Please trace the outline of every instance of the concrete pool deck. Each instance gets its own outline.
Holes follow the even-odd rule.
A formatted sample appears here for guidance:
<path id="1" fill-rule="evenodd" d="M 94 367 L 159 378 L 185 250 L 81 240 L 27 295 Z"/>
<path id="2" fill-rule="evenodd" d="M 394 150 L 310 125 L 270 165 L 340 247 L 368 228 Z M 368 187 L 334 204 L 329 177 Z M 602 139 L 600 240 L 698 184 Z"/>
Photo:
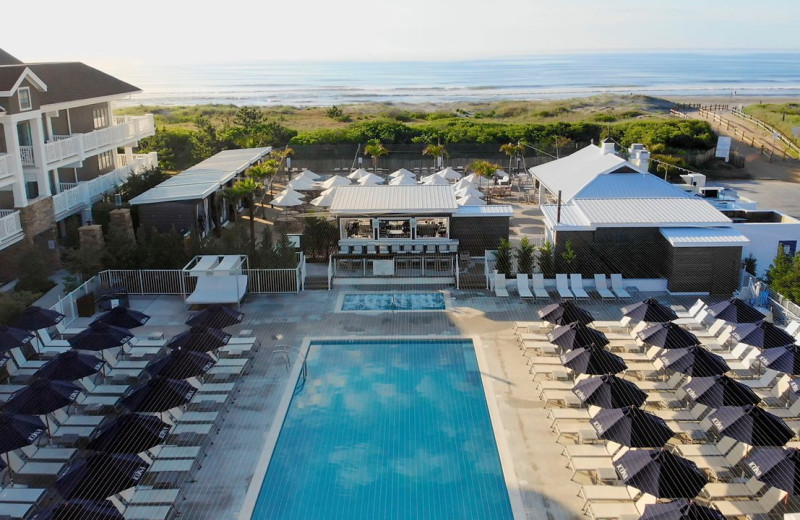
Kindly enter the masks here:
<path id="1" fill-rule="evenodd" d="M 524 302 L 517 298 L 497 298 L 485 291 L 450 289 L 451 307 L 449 311 L 425 313 L 414 312 L 352 313 L 334 312 L 344 288 L 328 291 L 310 291 L 288 294 L 249 296 L 241 307 L 246 316 L 242 325 L 228 329 L 233 335 L 244 329 L 251 329 L 264 345 L 255 355 L 252 371 L 241 378 L 234 401 L 229 407 L 217 435 L 193 481 L 183 486 L 183 498 L 176 506 L 183 519 L 232 519 L 238 516 L 287 380 L 287 366 L 271 352 L 276 344 L 298 347 L 309 337 L 435 336 L 479 336 L 486 364 L 483 377 L 491 380 L 495 404 L 501 416 L 507 445 L 516 471 L 517 484 L 527 518 L 569 519 L 582 517 L 579 483 L 571 480 L 572 473 L 550 428 L 543 402 L 538 399 L 536 389 L 512 330 L 514 320 L 535 320 L 535 311 L 546 303 Z M 185 329 L 186 312 L 179 296 L 135 296 L 130 306 L 153 316 L 145 329 L 162 331 L 169 336 Z M 600 320 L 620 319 L 619 303 L 593 300 L 582 304 Z M 671 297 L 659 293 L 659 300 L 688 307 L 697 297 Z M 633 296 L 632 302 L 653 295 L 642 293 Z M 398 287 L 376 289 L 402 291 Z"/>

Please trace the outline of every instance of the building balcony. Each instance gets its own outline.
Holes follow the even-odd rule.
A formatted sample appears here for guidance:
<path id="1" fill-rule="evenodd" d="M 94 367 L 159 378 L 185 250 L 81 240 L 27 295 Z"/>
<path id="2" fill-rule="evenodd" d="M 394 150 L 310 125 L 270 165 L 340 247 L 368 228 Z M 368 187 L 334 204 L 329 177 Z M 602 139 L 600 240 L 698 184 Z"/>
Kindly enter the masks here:
<path id="1" fill-rule="evenodd" d="M 9 160 L 9 156 L 6 154 L 0 154 L 0 181 L 9 177 L 14 177 L 16 173 L 16 169 L 12 161 Z"/>
<path id="2" fill-rule="evenodd" d="M 24 235 L 20 218 L 20 212 L 16 210 L 0 210 L 0 249 L 3 249 L 23 239 Z"/>

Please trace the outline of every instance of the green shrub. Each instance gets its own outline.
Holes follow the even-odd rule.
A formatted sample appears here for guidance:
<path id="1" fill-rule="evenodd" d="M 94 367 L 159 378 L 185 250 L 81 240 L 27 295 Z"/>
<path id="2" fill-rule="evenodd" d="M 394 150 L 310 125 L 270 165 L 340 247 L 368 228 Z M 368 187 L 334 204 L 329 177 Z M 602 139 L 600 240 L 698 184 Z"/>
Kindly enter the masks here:
<path id="1" fill-rule="evenodd" d="M 520 244 L 516 251 L 516 255 L 518 267 L 517 272 L 521 274 L 531 274 L 534 269 L 534 260 L 535 246 L 529 241 L 527 237 L 523 237 L 520 242 Z"/>
<path id="2" fill-rule="evenodd" d="M 0 324 L 7 325 L 13 325 L 20 313 L 26 308 L 34 303 L 42 294 L 26 291 L 14 291 L 8 292 L 0 293 Z"/>
<path id="3" fill-rule="evenodd" d="M 494 253 L 496 262 L 495 267 L 499 273 L 503 274 L 506 278 L 510 277 L 511 271 L 511 245 L 507 239 L 501 239 L 497 251 Z"/>

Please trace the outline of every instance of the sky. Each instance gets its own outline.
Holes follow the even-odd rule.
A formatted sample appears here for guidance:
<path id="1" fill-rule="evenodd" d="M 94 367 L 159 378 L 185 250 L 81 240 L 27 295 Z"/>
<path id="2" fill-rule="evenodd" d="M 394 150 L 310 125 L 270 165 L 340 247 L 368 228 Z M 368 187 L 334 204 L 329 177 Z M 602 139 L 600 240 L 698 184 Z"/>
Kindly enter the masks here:
<path id="1" fill-rule="evenodd" d="M 130 64 L 158 63 L 163 64 L 261 60 L 456 60 L 576 52 L 709 50 L 726 51 L 800 50 L 800 13 L 795 0 L 517 0 L 290 0 L 278 3 L 272 0 L 189 1 L 185 0 L 138 0 L 134 3 L 103 0 L 41 0 L 35 3 L 11 2 L 3 9 L 6 22 L 21 18 L 35 23 L 4 23 L 1 47 L 24 61 L 83 61 L 98 67 L 122 60 Z M 38 14 L 31 18 L 33 5 Z"/>

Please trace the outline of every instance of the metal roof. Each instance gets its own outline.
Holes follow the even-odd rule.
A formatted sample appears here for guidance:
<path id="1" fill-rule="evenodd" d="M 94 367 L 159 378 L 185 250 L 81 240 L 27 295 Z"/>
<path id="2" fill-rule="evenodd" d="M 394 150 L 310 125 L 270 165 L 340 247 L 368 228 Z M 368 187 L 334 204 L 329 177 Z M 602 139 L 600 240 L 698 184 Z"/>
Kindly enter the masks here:
<path id="1" fill-rule="evenodd" d="M 390 185 L 383 186 L 340 186 L 336 191 L 330 209 L 330 213 L 338 215 L 375 215 L 396 213 L 411 214 L 421 214 L 452 213 L 458 208 L 455 196 L 450 185 L 444 186 L 436 186 L 418 185 L 414 186 Z"/>
<path id="2" fill-rule="evenodd" d="M 453 215 L 457 217 L 468 216 L 479 216 L 502 217 L 509 217 L 513 216 L 513 207 L 506 205 L 486 205 L 484 206 L 461 206 Z"/>
<path id="3" fill-rule="evenodd" d="M 578 199 L 663 198 L 683 198 L 692 196 L 676 186 L 652 174 L 625 173 L 617 174 L 611 174 L 599 175 L 579 191 L 573 198 Z"/>
<path id="4" fill-rule="evenodd" d="M 724 227 L 726 228 L 660 228 L 659 231 L 670 243 L 674 247 L 709 247 L 742 246 L 747 244 L 751 241 L 735 229 Z"/>
<path id="5" fill-rule="evenodd" d="M 591 229 L 590 224 L 583 213 L 576 207 L 572 205 L 562 205 L 559 224 L 555 225 L 557 218 L 557 205 L 554 204 L 540 205 L 541 210 L 547 221 L 554 224 L 557 229 L 562 230 L 580 229 L 582 230 Z"/>

